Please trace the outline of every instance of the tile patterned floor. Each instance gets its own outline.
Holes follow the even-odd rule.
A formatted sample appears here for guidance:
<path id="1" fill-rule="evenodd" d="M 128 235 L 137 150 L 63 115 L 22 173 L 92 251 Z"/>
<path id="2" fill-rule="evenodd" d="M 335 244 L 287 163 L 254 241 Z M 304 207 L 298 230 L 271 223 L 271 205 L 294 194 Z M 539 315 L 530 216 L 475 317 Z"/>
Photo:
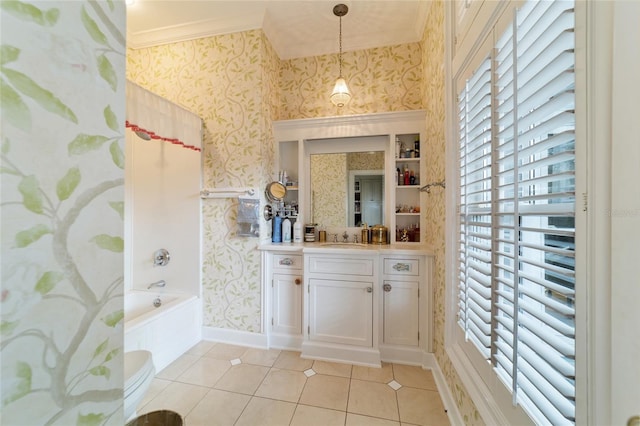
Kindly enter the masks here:
<path id="1" fill-rule="evenodd" d="M 297 352 L 255 349 L 219 343 L 202 341 L 173 363 L 157 374 L 148 393 L 138 408 L 139 415 L 164 408 L 175 411 L 184 418 L 185 426 L 214 426 L 218 425 L 257 426 L 269 425 L 278 426 L 365 426 L 450 425 L 431 372 L 418 367 L 384 363 L 381 369 L 302 359 Z"/>

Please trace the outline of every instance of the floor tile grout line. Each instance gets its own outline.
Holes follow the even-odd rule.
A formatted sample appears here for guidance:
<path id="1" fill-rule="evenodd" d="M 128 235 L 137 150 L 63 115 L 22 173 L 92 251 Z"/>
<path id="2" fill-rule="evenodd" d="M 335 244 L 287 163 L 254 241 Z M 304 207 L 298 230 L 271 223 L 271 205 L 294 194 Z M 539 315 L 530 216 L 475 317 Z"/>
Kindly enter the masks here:
<path id="1" fill-rule="evenodd" d="M 296 402 L 286 401 L 272 397 L 258 397 L 256 394 L 258 390 L 264 383 L 267 377 L 276 369 L 275 365 L 280 357 L 285 351 L 281 351 L 270 366 L 266 365 L 242 362 L 249 365 L 268 368 L 268 370 L 253 392 L 249 394 L 233 391 L 214 388 L 224 374 L 211 386 L 199 384 L 195 384 L 181 381 L 180 377 L 199 360 L 203 358 L 208 358 L 221 359 L 213 357 L 207 357 L 206 354 L 212 351 L 216 345 L 214 345 L 202 354 L 187 354 L 197 359 L 188 365 L 185 370 L 180 373 L 175 379 L 156 377 L 157 379 L 169 383 L 163 389 L 142 407 L 143 409 L 154 401 L 172 384 L 182 384 L 202 388 L 207 391 L 184 416 L 190 415 L 193 411 L 204 399 L 212 390 L 249 397 L 247 404 L 243 407 L 242 411 L 234 423 L 235 424 L 246 410 L 247 407 L 254 398 L 268 399 L 273 401 L 291 403 L 295 404 L 294 410 L 291 419 L 289 423 L 293 422 L 293 419 L 300 405 L 344 413 L 345 426 L 349 412 L 349 404 L 352 388 L 352 382 L 354 379 L 354 365 L 349 364 L 349 382 L 347 396 L 347 402 L 345 410 L 335 410 L 335 409 L 300 403 L 302 395 L 309 382 L 309 377 L 305 377 L 304 385 L 299 394 Z M 433 389 L 425 387 L 417 387 L 404 385 L 397 380 L 397 368 L 394 363 L 390 363 L 392 368 L 392 379 L 398 383 L 403 387 L 420 391 L 433 392 L 439 395 L 438 389 Z M 398 390 L 393 389 L 396 396 L 396 404 L 399 424 L 401 422 Z M 352 413 L 361 416 L 379 419 L 393 420 L 366 414 Z M 300 372 L 300 369 L 293 369 L 277 367 L 278 370 L 283 370 L 295 372 Z M 357 378 L 363 382 L 382 383 L 376 380 L 370 380 L 363 378 Z M 343 377 L 347 378 L 343 375 L 325 374 L 319 374 L 331 377 Z M 246 355 L 246 350 L 242 355 Z"/>

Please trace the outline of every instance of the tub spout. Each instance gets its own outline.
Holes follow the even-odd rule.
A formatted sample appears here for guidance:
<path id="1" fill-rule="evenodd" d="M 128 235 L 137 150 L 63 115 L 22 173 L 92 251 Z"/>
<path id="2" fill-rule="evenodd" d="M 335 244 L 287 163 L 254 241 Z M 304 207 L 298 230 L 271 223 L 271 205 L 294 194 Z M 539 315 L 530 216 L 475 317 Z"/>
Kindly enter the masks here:
<path id="1" fill-rule="evenodd" d="M 151 283 L 147 288 L 147 289 L 151 289 L 153 287 L 165 287 L 166 285 L 166 281 L 164 280 L 159 280 L 159 281 Z"/>

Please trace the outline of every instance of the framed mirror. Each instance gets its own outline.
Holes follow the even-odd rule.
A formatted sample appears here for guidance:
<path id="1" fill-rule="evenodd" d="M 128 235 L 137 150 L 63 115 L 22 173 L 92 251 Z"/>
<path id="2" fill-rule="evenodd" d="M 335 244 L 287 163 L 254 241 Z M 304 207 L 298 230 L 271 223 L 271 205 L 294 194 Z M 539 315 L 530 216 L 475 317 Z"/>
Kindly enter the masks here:
<path id="1" fill-rule="evenodd" d="M 374 136 L 305 141 L 306 160 L 308 165 L 308 188 L 306 200 L 307 210 L 310 214 L 310 221 L 324 227 L 337 228 L 358 227 L 365 223 L 370 226 L 385 223 L 385 200 L 387 200 L 385 178 L 385 157 L 388 140 L 387 136 Z"/>

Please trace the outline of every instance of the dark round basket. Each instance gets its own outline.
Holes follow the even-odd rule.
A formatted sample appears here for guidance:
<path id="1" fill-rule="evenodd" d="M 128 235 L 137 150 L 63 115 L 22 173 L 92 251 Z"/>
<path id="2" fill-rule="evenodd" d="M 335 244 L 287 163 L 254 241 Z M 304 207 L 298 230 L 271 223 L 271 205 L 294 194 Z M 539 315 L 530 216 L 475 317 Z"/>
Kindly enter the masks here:
<path id="1" fill-rule="evenodd" d="M 126 424 L 126 426 L 182 426 L 183 422 L 182 418 L 178 413 L 168 410 L 160 410 L 147 413 L 139 416 Z"/>

